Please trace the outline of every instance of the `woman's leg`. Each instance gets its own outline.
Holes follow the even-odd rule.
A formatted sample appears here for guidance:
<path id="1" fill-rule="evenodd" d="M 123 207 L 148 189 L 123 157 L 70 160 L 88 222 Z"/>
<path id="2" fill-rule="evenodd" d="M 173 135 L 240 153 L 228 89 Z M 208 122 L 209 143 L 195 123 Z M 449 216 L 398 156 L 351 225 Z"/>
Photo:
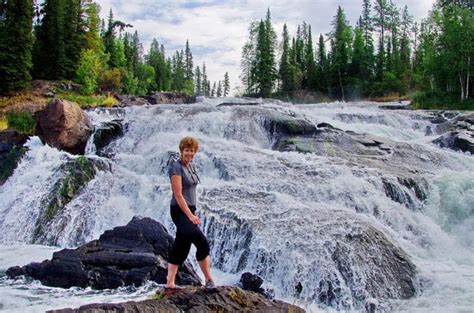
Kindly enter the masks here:
<path id="1" fill-rule="evenodd" d="M 174 288 L 176 286 L 175 284 L 175 280 L 179 266 L 179 265 L 168 263 L 168 270 L 166 287 L 170 288 Z"/>
<path id="2" fill-rule="evenodd" d="M 173 244 L 172 250 L 170 252 L 168 267 L 167 282 L 166 287 L 175 287 L 175 280 L 179 266 L 184 262 L 186 258 L 189 253 L 191 245 L 191 241 L 181 232 L 177 231 L 175 240 Z"/>
<path id="3" fill-rule="evenodd" d="M 204 260 L 198 261 L 198 263 L 205 277 L 205 281 L 213 281 L 212 274 L 211 276 L 210 261 L 210 256 L 208 255 Z"/>

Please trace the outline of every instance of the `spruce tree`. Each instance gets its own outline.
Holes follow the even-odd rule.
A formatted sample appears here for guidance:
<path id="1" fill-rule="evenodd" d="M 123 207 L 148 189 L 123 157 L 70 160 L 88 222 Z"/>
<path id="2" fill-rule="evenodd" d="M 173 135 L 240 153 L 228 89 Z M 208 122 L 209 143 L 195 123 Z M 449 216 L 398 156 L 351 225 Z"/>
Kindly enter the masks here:
<path id="1" fill-rule="evenodd" d="M 209 96 L 209 85 L 207 77 L 206 67 L 205 62 L 203 62 L 202 71 L 202 82 L 201 91 L 204 96 Z"/>
<path id="2" fill-rule="evenodd" d="M 217 97 L 221 97 L 222 95 L 222 84 L 220 80 L 219 79 L 217 86 L 216 95 Z"/>
<path id="3" fill-rule="evenodd" d="M 202 94 L 202 89 L 201 91 L 202 85 L 202 78 L 201 71 L 199 66 L 196 66 L 195 73 L 195 93 L 197 96 L 201 96 Z"/>
<path id="4" fill-rule="evenodd" d="M 113 14 L 112 9 L 110 9 L 108 19 L 107 25 L 107 29 L 104 36 L 104 40 L 105 52 L 108 53 L 109 57 L 108 65 L 111 67 L 118 67 L 118 58 L 116 48 L 116 36 L 115 32 Z"/>
<path id="5" fill-rule="evenodd" d="M 345 16 L 343 9 L 339 6 L 335 17 L 332 24 L 334 26 L 334 30 L 332 33 L 332 53 L 331 55 L 332 83 L 335 92 L 335 96 L 342 100 L 346 100 L 345 87 L 347 83 L 347 73 L 349 61 L 351 41 L 352 33 Z"/>
<path id="6" fill-rule="evenodd" d="M 211 90 L 210 95 L 211 97 L 215 97 L 216 93 L 216 82 L 214 82 Z"/>
<path id="7" fill-rule="evenodd" d="M 312 40 L 311 25 L 308 25 L 307 41 L 305 48 L 305 66 L 306 88 L 309 90 L 315 90 L 317 82 L 317 71 L 314 54 L 313 42 Z"/>
<path id="8" fill-rule="evenodd" d="M 279 72 L 279 78 L 281 82 L 280 91 L 287 94 L 293 91 L 294 89 L 293 77 L 291 69 L 290 60 L 290 47 L 289 40 L 290 40 L 288 32 L 287 26 L 288 25 L 284 24 L 282 38 L 283 36 L 282 47 L 282 53 L 280 61 Z"/>
<path id="9" fill-rule="evenodd" d="M 0 94 L 4 94 L 25 88 L 31 79 L 30 70 L 32 67 L 32 60 L 31 53 L 33 42 L 32 29 L 33 6 L 32 1 L 24 0 L 19 1 L 3 1 L 0 4 L 0 35 L 1 39 L 0 44 Z"/>
<path id="10" fill-rule="evenodd" d="M 226 72 L 224 76 L 223 94 L 224 97 L 227 97 L 229 95 L 230 91 L 230 82 L 228 72 Z"/>
<path id="11" fill-rule="evenodd" d="M 46 79 L 62 79 L 66 78 L 66 67 L 67 65 L 64 35 L 65 37 L 65 16 L 64 12 L 65 8 L 65 0 L 45 0 L 41 8 L 42 17 L 39 23 L 35 28 L 35 41 L 33 49 L 33 69 L 34 77 Z"/>
<path id="12" fill-rule="evenodd" d="M 328 94 L 330 90 L 329 87 L 329 61 L 328 61 L 326 49 L 323 35 L 321 33 L 318 42 L 317 58 L 318 80 L 317 87 L 318 85 L 318 90 L 324 93 Z"/>

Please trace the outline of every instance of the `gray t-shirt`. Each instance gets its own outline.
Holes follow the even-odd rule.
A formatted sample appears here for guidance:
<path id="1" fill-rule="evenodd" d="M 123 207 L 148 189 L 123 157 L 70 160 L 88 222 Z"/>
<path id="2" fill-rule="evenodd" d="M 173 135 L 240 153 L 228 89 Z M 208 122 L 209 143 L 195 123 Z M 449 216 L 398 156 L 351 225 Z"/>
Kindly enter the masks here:
<path id="1" fill-rule="evenodd" d="M 185 199 L 188 206 L 196 206 L 196 187 L 199 182 L 199 178 L 193 165 L 191 163 L 186 167 L 181 164 L 180 159 L 172 162 L 169 166 L 168 171 L 170 179 L 174 175 L 181 176 L 182 180 L 182 193 Z M 171 205 L 178 205 L 174 195 L 174 193 L 171 200 Z"/>

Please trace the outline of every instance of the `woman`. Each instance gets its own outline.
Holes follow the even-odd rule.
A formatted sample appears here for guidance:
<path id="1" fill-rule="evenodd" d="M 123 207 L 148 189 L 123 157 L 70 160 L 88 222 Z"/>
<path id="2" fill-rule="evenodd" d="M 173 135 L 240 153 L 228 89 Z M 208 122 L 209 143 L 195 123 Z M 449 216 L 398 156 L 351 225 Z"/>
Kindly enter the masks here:
<path id="1" fill-rule="evenodd" d="M 183 290 L 175 286 L 175 279 L 179 266 L 183 264 L 189 254 L 191 243 L 197 247 L 196 258 L 205 277 L 205 288 L 216 288 L 211 274 L 210 267 L 209 245 L 205 236 L 201 231 L 198 226 L 201 222 L 198 216 L 195 215 L 196 211 L 196 187 L 200 180 L 191 162 L 198 150 L 199 146 L 198 140 L 192 137 L 184 137 L 180 142 L 179 146 L 180 152 L 180 159 L 171 163 L 169 167 L 169 173 L 173 195 L 171 201 L 170 209 L 172 219 L 177 228 L 175 241 L 171 251 L 168 266 L 167 283 L 165 289 L 165 293 L 171 293 Z"/>

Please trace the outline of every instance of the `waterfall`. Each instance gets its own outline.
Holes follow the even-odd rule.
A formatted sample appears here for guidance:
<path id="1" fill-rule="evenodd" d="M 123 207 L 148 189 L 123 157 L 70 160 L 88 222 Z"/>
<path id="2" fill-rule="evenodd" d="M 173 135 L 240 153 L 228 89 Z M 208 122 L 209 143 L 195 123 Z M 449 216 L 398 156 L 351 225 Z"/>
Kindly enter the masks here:
<path id="1" fill-rule="evenodd" d="M 249 271 L 259 274 L 275 292 L 276 297 L 305 303 L 311 306 L 344 310 L 361 310 L 376 302 L 379 310 L 406 310 L 410 307 L 430 310 L 430 298 L 442 295 L 441 281 L 443 265 L 461 264 L 461 270 L 454 270 L 444 288 L 453 288 L 454 281 L 474 266 L 473 228 L 474 222 L 474 164 L 472 156 L 439 148 L 430 143 L 433 138 L 425 134 L 430 125 L 429 112 L 383 110 L 370 102 L 297 105 L 272 101 L 260 101 L 260 105 L 218 106 L 222 102 L 237 101 L 213 99 L 190 105 L 168 105 L 133 107 L 117 110 L 95 110 L 88 113 L 96 126 L 120 117 L 127 126 L 126 134 L 109 144 L 113 155 L 108 159 L 96 156 L 92 140 L 88 145 L 88 157 L 108 161 L 109 169 L 100 171 L 54 219 L 48 229 L 58 239 L 54 242 L 61 247 L 73 247 L 98 237 L 103 231 L 126 223 L 135 215 L 149 216 L 161 222 L 173 232 L 174 227 L 169 216 L 170 187 L 166 167 L 170 154 L 176 152 L 179 140 L 186 135 L 196 136 L 202 143 L 194 161 L 203 183 L 198 187 L 198 213 L 203 219 L 202 227 L 210 241 L 214 269 L 233 274 Z M 28 142 L 29 150 L 14 173 L 0 189 L 0 244 L 7 245 L 36 242 L 34 236 L 34 226 L 52 185 L 58 178 L 57 168 L 73 156 L 41 144 L 36 137 Z M 324 143 L 326 148 L 309 153 L 273 150 L 276 141 L 263 122 L 269 116 L 285 117 L 303 120 L 315 125 L 326 123 L 349 134 L 354 133 L 371 136 L 390 146 L 389 150 L 361 156 L 349 151 L 341 155 L 335 142 Z M 385 269 L 390 252 L 413 263 L 416 270 L 405 290 L 398 290 L 393 270 Z M 473 275 L 466 279 L 458 296 L 460 308 L 471 306 Z M 447 254 L 452 257 L 444 263 L 442 257 Z M 415 300 L 402 300 L 416 294 Z M 374 267 L 380 268 L 380 273 L 374 273 Z"/>

